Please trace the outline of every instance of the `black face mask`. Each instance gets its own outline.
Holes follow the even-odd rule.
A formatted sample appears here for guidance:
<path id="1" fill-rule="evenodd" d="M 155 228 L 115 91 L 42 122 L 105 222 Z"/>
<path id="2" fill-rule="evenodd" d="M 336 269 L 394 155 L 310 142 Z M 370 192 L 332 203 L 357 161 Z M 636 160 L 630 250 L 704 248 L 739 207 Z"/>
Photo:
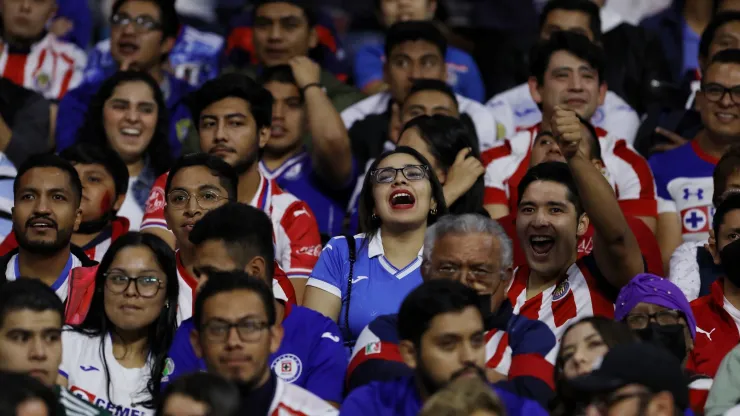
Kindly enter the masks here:
<path id="1" fill-rule="evenodd" d="M 96 220 L 82 222 L 75 233 L 88 235 L 93 234 L 100 232 L 108 226 L 116 217 L 116 213 L 113 211 L 109 211 L 100 218 Z"/>
<path id="2" fill-rule="evenodd" d="M 478 294 L 478 306 L 481 313 L 484 319 L 492 314 L 492 309 L 491 305 L 492 301 L 492 294 Z"/>
<path id="3" fill-rule="evenodd" d="M 725 274 L 725 278 L 737 287 L 740 287 L 740 240 L 735 240 L 723 248 L 720 252 L 721 265 Z"/>
<path id="4" fill-rule="evenodd" d="M 668 350 L 683 363 L 686 356 L 686 345 L 684 332 L 684 328 L 681 324 L 667 325 L 658 325 L 657 323 L 651 322 L 646 328 L 633 331 L 644 341 Z"/>

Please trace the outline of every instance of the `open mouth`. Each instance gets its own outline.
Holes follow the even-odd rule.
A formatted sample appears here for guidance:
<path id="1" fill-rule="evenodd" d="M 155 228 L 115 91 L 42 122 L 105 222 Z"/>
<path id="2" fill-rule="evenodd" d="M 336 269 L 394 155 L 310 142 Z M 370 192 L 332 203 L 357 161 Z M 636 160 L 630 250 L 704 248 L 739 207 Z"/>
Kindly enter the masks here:
<path id="1" fill-rule="evenodd" d="M 530 246 L 535 254 L 540 255 L 547 255 L 551 251 L 554 246 L 555 240 L 553 237 L 544 235 L 533 235 L 535 236 L 530 236 L 529 240 Z"/>
<path id="2" fill-rule="evenodd" d="M 286 133 L 286 129 L 283 127 L 279 125 L 273 125 L 271 128 L 271 137 L 283 137 Z"/>
<path id="3" fill-rule="evenodd" d="M 409 209 L 414 207 L 415 203 L 415 198 L 410 192 L 403 190 L 398 190 L 393 192 L 392 192 L 389 198 L 389 202 L 392 209 Z"/>
<path id="4" fill-rule="evenodd" d="M 142 132 L 141 129 L 128 127 L 130 128 L 123 128 L 119 130 L 120 134 L 123 136 L 127 138 L 134 139 L 138 139 L 141 135 Z"/>
<path id="5" fill-rule="evenodd" d="M 28 224 L 28 228 L 39 230 L 54 229 L 56 229 L 56 224 L 52 221 L 48 219 L 36 219 L 38 220 L 33 220 Z"/>
<path id="6" fill-rule="evenodd" d="M 123 41 L 118 43 L 118 48 L 121 54 L 126 55 L 130 55 L 134 54 L 139 50 L 139 46 L 136 43 Z"/>

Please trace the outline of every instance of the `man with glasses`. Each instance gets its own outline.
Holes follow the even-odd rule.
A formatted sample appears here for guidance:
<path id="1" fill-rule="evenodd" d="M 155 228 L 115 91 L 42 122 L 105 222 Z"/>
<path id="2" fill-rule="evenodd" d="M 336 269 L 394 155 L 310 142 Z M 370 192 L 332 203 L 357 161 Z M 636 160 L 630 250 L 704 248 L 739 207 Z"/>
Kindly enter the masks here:
<path id="1" fill-rule="evenodd" d="M 665 265 L 677 247 L 685 241 L 703 241 L 708 238 L 714 213 L 713 200 L 714 189 L 712 175 L 718 161 L 729 148 L 740 140 L 740 67 L 740 50 L 732 49 L 718 52 L 708 65 L 702 81 L 701 90 L 697 93 L 696 102 L 704 128 L 689 142 L 673 150 L 653 156 L 648 160 L 656 180 L 659 214 L 657 235 Z"/>
<path id="2" fill-rule="evenodd" d="M 85 52 L 72 43 L 60 39 L 52 33 L 46 31 L 46 24 L 55 16 L 58 7 L 57 0 L 4 0 L 2 7 L 2 42 L 0 46 L 0 54 L 3 58 L 0 62 L 0 76 L 10 80 L 16 84 L 35 91 L 50 100 L 59 100 L 71 89 L 79 85 L 83 77 L 82 72 L 87 60 Z"/>
<path id="3" fill-rule="evenodd" d="M 643 343 L 631 343 L 614 346 L 605 356 L 602 361 L 593 372 L 570 381 L 570 386 L 582 412 L 587 415 L 653 416 L 664 415 L 681 415 L 689 409 L 689 391 L 679 361 L 659 347 Z"/>
<path id="4" fill-rule="evenodd" d="M 280 414 L 321 415 L 338 415 L 337 411 L 328 403 L 303 388 L 287 383 L 270 369 L 270 355 L 278 351 L 284 334 L 282 326 L 278 324 L 272 291 L 262 279 L 252 277 L 243 272 L 209 272 L 209 278 L 196 299 L 194 317 L 195 328 L 191 334 L 191 343 L 197 355 L 204 360 L 209 371 L 235 382 L 240 387 L 242 413 L 261 416 Z M 288 367 L 297 363 L 287 361 L 281 365 Z M 301 371 L 297 367 L 292 371 Z"/>
<path id="5" fill-rule="evenodd" d="M 137 70 L 147 72 L 158 82 L 166 100 L 168 113 L 170 118 L 170 132 L 169 143 L 174 157 L 179 155 L 182 147 L 181 143 L 188 133 L 190 125 L 190 113 L 183 98 L 192 91 L 192 87 L 186 82 L 165 71 L 166 62 L 178 35 L 179 24 L 173 1 L 137 0 L 117 0 L 112 9 L 111 26 L 110 53 L 117 64 L 103 71 L 88 71 L 85 76 L 85 82 L 77 88 L 69 92 L 60 103 L 58 116 L 59 124 L 56 131 L 55 142 L 56 148 L 60 151 L 77 141 L 77 133 L 83 122 L 88 105 L 104 80 L 118 70 Z"/>
<path id="6" fill-rule="evenodd" d="M 428 229 L 425 237 L 422 268 L 422 276 L 425 281 L 442 279 L 459 281 L 477 292 L 486 331 L 485 363 L 489 378 L 494 381 L 516 378 L 516 382 L 504 381 L 501 385 L 523 388 L 522 395 L 536 398 L 544 404 L 552 397 L 552 365 L 545 360 L 545 356 L 555 347 L 555 337 L 545 323 L 525 318 L 514 313 L 512 305 L 504 296 L 512 274 L 512 244 L 503 229 L 495 220 L 476 214 L 466 214 L 458 216 L 445 216 Z M 348 388 L 353 389 L 373 381 L 383 381 L 410 374 L 412 371 L 404 362 L 398 348 L 399 336 L 397 330 L 398 314 L 382 316 L 374 320 L 362 331 L 354 348 L 347 376 Z"/>

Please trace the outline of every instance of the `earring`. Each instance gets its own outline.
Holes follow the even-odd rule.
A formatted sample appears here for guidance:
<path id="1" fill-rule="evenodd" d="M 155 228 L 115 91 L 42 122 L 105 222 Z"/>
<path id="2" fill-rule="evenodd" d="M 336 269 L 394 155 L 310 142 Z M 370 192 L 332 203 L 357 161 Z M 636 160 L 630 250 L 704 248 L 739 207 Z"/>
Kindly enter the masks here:
<path id="1" fill-rule="evenodd" d="M 436 215 L 437 213 L 437 208 L 435 207 L 436 208 L 432 208 L 430 212 L 432 216 L 433 215 Z"/>
<path id="2" fill-rule="evenodd" d="M 165 308 L 169 308 L 169 301 L 168 299 L 165 303 Z"/>
<path id="3" fill-rule="evenodd" d="M 374 212 L 371 216 L 372 221 L 373 220 L 377 220 L 378 218 L 378 217 Z"/>

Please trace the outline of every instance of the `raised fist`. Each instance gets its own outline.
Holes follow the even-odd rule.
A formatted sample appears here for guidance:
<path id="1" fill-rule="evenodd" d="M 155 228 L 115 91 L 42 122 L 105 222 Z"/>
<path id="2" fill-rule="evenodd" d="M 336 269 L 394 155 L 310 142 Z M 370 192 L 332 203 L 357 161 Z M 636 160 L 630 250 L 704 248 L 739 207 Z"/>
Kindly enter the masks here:
<path id="1" fill-rule="evenodd" d="M 564 109 L 560 106 L 556 107 L 551 120 L 551 126 L 553 134 L 563 155 L 567 159 L 572 158 L 578 151 L 580 147 L 580 143 L 583 139 L 583 126 L 578 116 L 575 111 Z"/>

